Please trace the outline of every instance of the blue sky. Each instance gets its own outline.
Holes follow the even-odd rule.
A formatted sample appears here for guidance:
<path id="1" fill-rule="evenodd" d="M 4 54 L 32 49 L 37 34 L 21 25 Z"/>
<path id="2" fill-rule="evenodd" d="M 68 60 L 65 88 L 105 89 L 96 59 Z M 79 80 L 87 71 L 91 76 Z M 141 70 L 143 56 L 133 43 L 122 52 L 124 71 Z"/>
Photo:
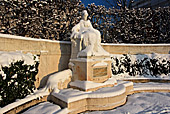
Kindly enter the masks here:
<path id="1" fill-rule="evenodd" d="M 106 1 L 104 0 L 81 0 L 83 4 L 85 4 L 86 7 L 88 4 L 95 3 L 97 5 L 106 5 L 104 6 L 108 7 L 108 5 Z M 109 0 L 107 1 L 111 1 L 113 0 Z"/>
<path id="2" fill-rule="evenodd" d="M 106 1 L 102 0 L 81 0 L 83 4 L 84 3 L 86 7 L 88 4 L 95 3 L 97 5 L 104 5 L 104 2 Z"/>

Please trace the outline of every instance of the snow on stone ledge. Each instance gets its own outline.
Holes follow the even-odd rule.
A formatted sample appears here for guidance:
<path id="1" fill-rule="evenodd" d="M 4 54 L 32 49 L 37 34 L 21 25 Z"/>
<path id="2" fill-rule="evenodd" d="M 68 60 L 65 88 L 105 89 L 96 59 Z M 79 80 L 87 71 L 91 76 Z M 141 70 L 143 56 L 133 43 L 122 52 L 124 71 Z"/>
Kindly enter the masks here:
<path id="1" fill-rule="evenodd" d="M 112 87 L 108 87 L 99 89 L 96 91 L 90 92 L 86 92 L 75 89 L 70 88 L 68 89 L 60 90 L 60 92 L 58 93 L 52 93 L 53 96 L 58 98 L 68 103 L 83 99 L 90 98 L 99 98 L 112 97 L 120 95 L 126 92 L 125 86 L 123 85 L 119 85 Z"/>
<path id="2" fill-rule="evenodd" d="M 28 37 L 19 36 L 7 34 L 4 34 L 0 33 L 0 38 L 4 38 L 15 39 L 30 40 L 35 41 L 40 41 L 53 42 L 60 43 L 71 44 L 71 42 L 69 41 L 56 41 L 45 39 L 40 39 Z M 170 46 L 170 44 L 122 44 L 124 43 L 120 44 L 106 43 L 101 43 L 101 45 L 105 45 L 120 46 Z"/>
<path id="3" fill-rule="evenodd" d="M 170 90 L 170 83 L 158 83 L 150 82 L 148 83 L 134 83 L 134 91 L 147 90 Z"/>
<path id="4" fill-rule="evenodd" d="M 108 66 L 108 63 L 104 62 L 101 62 L 96 64 L 92 67 L 104 66 Z"/>
<path id="5" fill-rule="evenodd" d="M 103 45 L 118 46 L 170 46 L 170 44 L 126 44 L 122 43 L 120 44 L 106 43 L 100 43 Z"/>
<path id="6" fill-rule="evenodd" d="M 36 41 L 44 41 L 49 42 L 60 43 L 71 44 L 71 42 L 65 41 L 56 41 L 44 39 L 40 39 L 28 37 L 19 36 L 7 34 L 1 34 L 0 32 L 0 38 L 4 38 L 15 39 L 27 40 Z"/>
<path id="7" fill-rule="evenodd" d="M 118 81 L 118 84 L 122 84 L 126 87 L 131 86 L 133 86 L 133 82 L 127 81 Z"/>
<path id="8" fill-rule="evenodd" d="M 69 69 L 68 69 L 61 71 L 53 74 L 48 77 L 50 78 L 44 78 L 47 80 L 42 80 L 40 84 L 40 91 L 50 91 L 48 92 L 55 91 L 55 92 L 59 91 L 59 89 L 67 88 L 68 83 L 71 81 L 72 73 L 73 72 Z"/>
<path id="9" fill-rule="evenodd" d="M 71 86 L 78 87 L 85 90 L 92 89 L 97 87 L 104 86 L 110 84 L 115 84 L 118 82 L 114 79 L 116 78 L 109 78 L 108 80 L 103 83 L 98 83 L 90 81 L 83 81 L 77 80 L 73 82 L 70 83 Z"/>

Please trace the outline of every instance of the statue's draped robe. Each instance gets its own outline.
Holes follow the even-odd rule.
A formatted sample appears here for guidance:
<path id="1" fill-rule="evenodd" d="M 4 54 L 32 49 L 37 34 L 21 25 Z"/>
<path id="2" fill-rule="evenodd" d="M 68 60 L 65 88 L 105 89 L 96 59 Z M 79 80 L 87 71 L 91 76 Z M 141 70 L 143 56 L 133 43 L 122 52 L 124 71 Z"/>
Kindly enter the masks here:
<path id="1" fill-rule="evenodd" d="M 77 55 L 78 57 L 81 56 L 107 56 L 110 54 L 104 50 L 101 45 L 101 36 L 99 31 L 93 28 L 89 20 L 85 21 L 86 20 L 81 20 L 78 24 L 73 27 L 72 32 L 71 38 L 72 40 L 72 44 L 76 49 L 77 40 L 75 39 L 79 39 L 80 43 L 79 42 L 80 46 L 78 47 L 79 49 L 79 51 Z M 71 50 L 74 51 L 74 49 Z"/>

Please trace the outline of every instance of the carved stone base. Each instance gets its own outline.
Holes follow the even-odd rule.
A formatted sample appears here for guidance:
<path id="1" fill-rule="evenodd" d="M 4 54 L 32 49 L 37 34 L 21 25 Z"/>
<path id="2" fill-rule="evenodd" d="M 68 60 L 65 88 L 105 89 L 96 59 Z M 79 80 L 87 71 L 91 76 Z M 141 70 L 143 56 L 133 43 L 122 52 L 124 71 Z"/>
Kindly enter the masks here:
<path id="1" fill-rule="evenodd" d="M 81 81 L 88 81 L 99 82 L 99 83 L 103 82 L 107 80 L 111 77 L 111 59 L 109 58 L 103 58 L 101 57 L 96 59 L 92 58 L 82 58 L 74 59 L 70 59 L 69 67 L 72 69 L 73 73 L 73 77 L 72 81 L 80 80 Z"/>
<path id="2" fill-rule="evenodd" d="M 59 105 L 63 108 L 67 108 L 68 110 L 68 114 L 75 114 L 80 113 L 84 111 L 95 110 L 105 110 L 112 109 L 116 107 L 120 106 L 126 103 L 126 99 L 128 94 L 129 94 L 129 91 L 133 91 L 133 83 L 129 82 L 122 82 L 122 84 L 118 84 L 117 86 L 112 87 L 102 88 L 96 91 L 90 92 L 86 92 L 70 88 L 61 90 L 59 93 L 52 93 L 50 99 L 55 103 Z"/>

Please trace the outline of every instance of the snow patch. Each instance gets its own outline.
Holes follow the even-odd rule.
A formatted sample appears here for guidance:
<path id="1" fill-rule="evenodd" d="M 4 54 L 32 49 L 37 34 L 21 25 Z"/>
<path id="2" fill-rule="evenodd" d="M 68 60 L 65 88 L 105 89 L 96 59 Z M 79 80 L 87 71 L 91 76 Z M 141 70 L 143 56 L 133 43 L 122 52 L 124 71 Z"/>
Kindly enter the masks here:
<path id="1" fill-rule="evenodd" d="M 88 62 L 101 61 L 107 61 L 111 60 L 110 56 L 107 57 L 103 59 L 104 58 L 100 58 L 90 59 L 84 58 L 80 58 L 74 59 L 70 59 L 70 63 L 72 61 L 84 62 Z"/>
<path id="2" fill-rule="evenodd" d="M 101 62 L 96 64 L 92 67 L 95 67 L 106 66 L 109 64 L 105 62 Z"/>
<path id="3" fill-rule="evenodd" d="M 118 85 L 121 84 L 122 84 L 126 87 L 131 86 L 133 86 L 133 82 L 127 81 L 118 81 Z"/>
<path id="4" fill-rule="evenodd" d="M 96 91 L 90 92 L 86 92 L 70 88 L 68 89 L 60 90 L 59 93 L 57 93 L 53 92 L 52 94 L 53 96 L 58 98 L 68 103 L 83 99 L 88 98 L 99 98 L 112 97 L 120 95 L 124 93 L 125 93 L 126 89 L 125 91 L 125 86 L 123 85 L 116 85 L 118 86 L 111 87 L 101 88 Z"/>
<path id="5" fill-rule="evenodd" d="M 9 66 L 10 64 L 21 60 L 24 61 L 24 64 L 31 65 L 35 64 L 35 61 L 39 61 L 37 59 L 39 58 L 36 57 L 36 60 L 34 60 L 34 56 L 30 53 L 24 54 L 18 51 L 16 52 L 8 52 L 0 51 L 0 65 L 3 66 Z"/>
<path id="6" fill-rule="evenodd" d="M 22 114 L 38 114 L 36 113 L 41 112 L 41 114 L 53 114 L 57 113 L 58 114 L 58 113 L 61 109 L 60 106 L 54 104 L 49 102 L 45 102 L 41 103 L 29 109 Z"/>
<path id="7" fill-rule="evenodd" d="M 115 84 L 118 82 L 114 79 L 116 78 L 109 78 L 108 80 L 103 83 L 98 83 L 90 81 L 83 81 L 77 80 L 73 82 L 70 83 L 70 86 L 78 87 L 85 90 L 92 89 L 97 87 L 104 86 L 110 84 L 114 85 Z"/>
<path id="8" fill-rule="evenodd" d="M 47 80 L 43 81 L 42 80 L 41 86 L 44 88 L 42 88 L 37 92 L 44 91 L 50 91 L 48 92 L 54 91 L 58 92 L 59 91 L 58 87 L 58 83 L 61 82 L 63 82 L 68 79 L 71 78 L 72 74 L 72 71 L 69 69 L 59 72 L 53 74 L 49 76 Z"/>

